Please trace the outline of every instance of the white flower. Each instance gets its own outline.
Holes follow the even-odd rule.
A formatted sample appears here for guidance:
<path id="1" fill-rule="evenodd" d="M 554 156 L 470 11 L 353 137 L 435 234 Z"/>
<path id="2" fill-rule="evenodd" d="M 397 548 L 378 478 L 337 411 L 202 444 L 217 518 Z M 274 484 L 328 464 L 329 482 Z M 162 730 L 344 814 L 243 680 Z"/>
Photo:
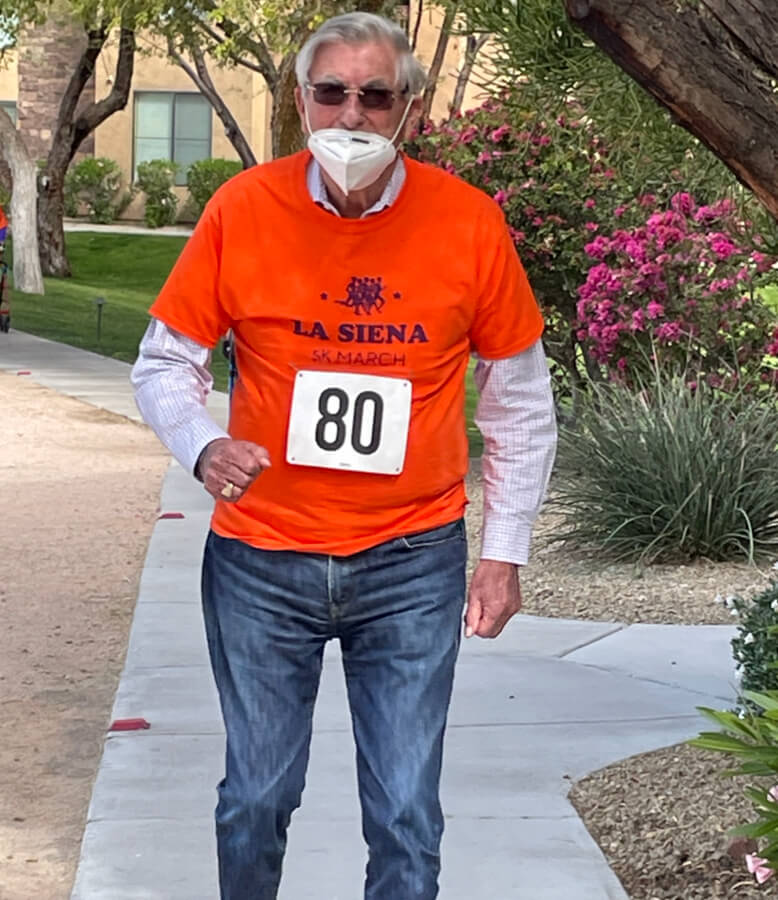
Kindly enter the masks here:
<path id="1" fill-rule="evenodd" d="M 726 606 L 730 609 L 734 607 L 738 598 L 734 595 L 728 595 L 724 602 Z"/>
<path id="2" fill-rule="evenodd" d="M 754 643 L 755 639 L 753 634 L 751 633 L 747 633 L 744 638 L 744 644 L 747 645 Z"/>
<path id="3" fill-rule="evenodd" d="M 743 708 L 738 711 L 738 718 L 741 719 L 745 719 L 746 717 L 746 712 Z"/>
<path id="4" fill-rule="evenodd" d="M 736 616 L 739 614 L 737 609 L 733 608 L 730 611 L 730 615 L 732 616 Z"/>
<path id="5" fill-rule="evenodd" d="M 778 570 L 778 561 L 777 561 L 773 563 L 772 568 L 774 570 Z"/>
<path id="6" fill-rule="evenodd" d="M 776 599 L 771 602 L 770 606 L 773 611 L 778 612 L 778 599 Z"/>

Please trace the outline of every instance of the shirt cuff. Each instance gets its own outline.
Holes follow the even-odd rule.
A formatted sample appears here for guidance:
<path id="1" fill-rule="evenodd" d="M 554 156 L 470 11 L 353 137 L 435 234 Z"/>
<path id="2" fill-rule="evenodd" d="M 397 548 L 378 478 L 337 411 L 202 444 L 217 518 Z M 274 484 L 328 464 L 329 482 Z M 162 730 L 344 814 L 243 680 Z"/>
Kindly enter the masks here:
<path id="1" fill-rule="evenodd" d="M 532 526 L 529 522 L 514 518 L 502 517 L 491 513 L 484 517 L 481 539 L 481 559 L 500 561 L 522 566 L 528 563 L 532 533 Z"/>

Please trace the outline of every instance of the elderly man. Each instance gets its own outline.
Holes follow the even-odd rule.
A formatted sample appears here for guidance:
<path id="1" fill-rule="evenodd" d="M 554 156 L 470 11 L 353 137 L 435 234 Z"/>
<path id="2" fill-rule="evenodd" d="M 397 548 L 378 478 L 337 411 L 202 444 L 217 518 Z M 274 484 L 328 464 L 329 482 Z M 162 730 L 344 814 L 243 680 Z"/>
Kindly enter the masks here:
<path id="1" fill-rule="evenodd" d="M 517 567 L 526 562 L 531 526 L 545 489 L 554 451 L 555 426 L 538 309 L 496 203 L 456 178 L 401 156 L 396 146 L 418 119 L 424 74 L 397 25 L 369 13 L 351 13 L 324 22 L 297 58 L 297 103 L 309 150 L 245 171 L 216 192 L 157 300 L 133 375 L 139 409 L 177 459 L 199 479 L 216 501 L 203 564 L 203 605 L 209 650 L 227 732 L 226 768 L 216 812 L 221 896 L 227 900 L 276 898 L 290 816 L 301 800 L 324 645 L 332 637 L 340 641 L 356 746 L 363 830 L 369 849 L 365 897 L 371 900 L 437 897 L 443 820 L 438 797 L 442 744 L 465 603 L 464 477 L 469 461 L 464 419 L 465 376 L 471 351 L 478 353 L 479 423 L 485 438 L 485 510 L 481 559 L 472 579 L 464 622 L 466 636 L 496 637 L 521 604 Z M 228 328 L 233 332 L 238 369 L 227 435 L 204 411 L 210 351 Z"/>

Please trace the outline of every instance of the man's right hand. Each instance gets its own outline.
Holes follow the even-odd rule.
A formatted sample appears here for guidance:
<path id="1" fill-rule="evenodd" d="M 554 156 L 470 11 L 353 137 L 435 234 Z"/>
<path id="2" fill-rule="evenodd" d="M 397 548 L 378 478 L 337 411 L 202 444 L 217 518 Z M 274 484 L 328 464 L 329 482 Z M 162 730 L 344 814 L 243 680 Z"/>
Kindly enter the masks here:
<path id="1" fill-rule="evenodd" d="M 205 488 L 215 499 L 226 502 L 237 502 L 245 493 L 253 482 L 261 473 L 263 469 L 270 467 L 271 463 L 267 449 L 252 442 L 220 437 L 208 444 L 200 457 L 198 471 Z"/>

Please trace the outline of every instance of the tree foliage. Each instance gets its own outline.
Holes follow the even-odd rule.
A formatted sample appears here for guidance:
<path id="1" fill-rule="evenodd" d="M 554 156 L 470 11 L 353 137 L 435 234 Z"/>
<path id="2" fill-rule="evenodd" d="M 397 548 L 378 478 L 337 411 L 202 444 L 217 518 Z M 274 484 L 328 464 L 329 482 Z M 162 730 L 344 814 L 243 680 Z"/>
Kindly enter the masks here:
<path id="1" fill-rule="evenodd" d="M 673 122 L 669 114 L 568 19 L 562 0 L 462 0 L 469 31 L 491 35 L 488 55 L 481 57 L 479 83 L 492 94 L 519 83 L 530 84 L 548 117 L 558 114 L 570 100 L 575 100 L 583 109 L 595 131 L 609 147 L 611 164 L 619 169 L 622 179 L 631 179 L 635 188 L 650 189 L 652 185 L 643 183 L 648 168 L 654 173 L 671 172 L 685 154 L 695 156 L 694 170 L 687 173 L 687 188 L 696 194 L 698 186 L 718 194 L 734 185 L 734 179 L 724 166 L 688 132 Z"/>

